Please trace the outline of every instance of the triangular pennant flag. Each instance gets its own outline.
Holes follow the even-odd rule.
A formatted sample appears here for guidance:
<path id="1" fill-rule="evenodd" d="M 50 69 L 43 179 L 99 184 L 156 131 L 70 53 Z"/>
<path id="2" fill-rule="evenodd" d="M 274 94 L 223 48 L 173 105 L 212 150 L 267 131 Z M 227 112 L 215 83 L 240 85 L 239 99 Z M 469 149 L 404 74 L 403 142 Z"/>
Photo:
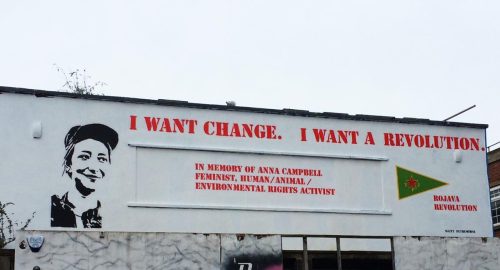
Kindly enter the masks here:
<path id="1" fill-rule="evenodd" d="M 399 195 L 399 199 L 401 199 L 421 193 L 433 189 L 446 185 L 447 183 L 406 169 L 396 166 L 397 178 Z"/>

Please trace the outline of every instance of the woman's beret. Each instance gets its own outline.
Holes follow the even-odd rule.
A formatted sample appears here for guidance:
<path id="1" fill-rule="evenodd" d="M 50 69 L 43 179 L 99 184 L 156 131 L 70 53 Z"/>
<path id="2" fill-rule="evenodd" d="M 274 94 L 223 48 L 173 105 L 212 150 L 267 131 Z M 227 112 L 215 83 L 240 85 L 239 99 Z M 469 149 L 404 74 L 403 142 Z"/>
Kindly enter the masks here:
<path id="1" fill-rule="evenodd" d="M 118 142 L 118 133 L 114 130 L 106 125 L 93 123 L 86 125 L 72 127 L 68 132 L 65 138 L 65 144 L 66 148 L 77 143 L 87 139 L 93 139 L 97 141 L 102 142 L 108 149 L 113 150 L 116 146 Z"/>

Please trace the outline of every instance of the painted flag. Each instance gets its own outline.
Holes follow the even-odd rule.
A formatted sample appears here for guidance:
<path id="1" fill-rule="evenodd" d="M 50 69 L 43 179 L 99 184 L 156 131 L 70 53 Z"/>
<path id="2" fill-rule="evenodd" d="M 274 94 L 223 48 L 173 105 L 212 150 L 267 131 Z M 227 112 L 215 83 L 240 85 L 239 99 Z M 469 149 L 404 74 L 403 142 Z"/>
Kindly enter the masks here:
<path id="1" fill-rule="evenodd" d="M 431 190 L 449 184 L 447 183 L 415 172 L 396 166 L 397 178 L 399 195 L 399 199 L 405 198 Z"/>

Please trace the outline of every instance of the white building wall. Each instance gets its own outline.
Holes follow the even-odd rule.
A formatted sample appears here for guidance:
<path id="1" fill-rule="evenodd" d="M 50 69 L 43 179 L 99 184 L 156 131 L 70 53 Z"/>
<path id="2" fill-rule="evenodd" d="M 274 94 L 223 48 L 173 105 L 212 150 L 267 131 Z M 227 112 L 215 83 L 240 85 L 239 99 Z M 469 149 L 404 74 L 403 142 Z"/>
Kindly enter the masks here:
<path id="1" fill-rule="evenodd" d="M 23 221 L 35 215 L 28 228 L 32 230 L 85 230 L 90 227 L 119 232 L 216 233 L 238 234 L 400 236 L 492 237 L 489 189 L 487 184 L 485 126 L 471 125 L 455 126 L 437 122 L 405 123 L 403 119 L 388 122 L 321 117 L 307 117 L 248 111 L 233 111 L 207 106 L 212 109 L 92 100 L 58 96 L 46 97 L 2 92 L 0 96 L 0 122 L 5 127 L 0 134 L 0 151 L 5 158 L 0 164 L 0 201 L 14 203 L 9 209 L 16 220 Z M 73 146 L 94 154 L 88 162 L 67 163 L 64 157 L 80 159 L 70 151 Z M 269 138 L 255 135 L 241 135 L 241 126 L 270 129 Z M 477 143 L 476 148 L 455 149 L 455 142 Z M 449 147 L 442 144 L 437 148 L 430 144 L 431 137 L 450 142 Z M 110 156 L 104 161 L 94 160 L 98 153 Z M 217 135 L 217 125 L 230 125 Z M 103 125 L 117 133 L 118 138 L 103 129 Z M 171 124 L 184 122 L 183 130 Z M 347 139 L 346 131 L 359 137 Z M 150 121 L 161 121 L 156 129 Z M 113 151 L 101 151 L 116 144 Z M 238 129 L 231 135 L 223 132 Z M 76 208 L 63 208 L 70 203 Z M 420 138 L 417 145 L 411 138 Z M 397 143 L 388 137 L 398 137 Z M 332 135 L 313 135 L 325 132 Z M 87 171 L 101 172 L 95 175 Z"/>

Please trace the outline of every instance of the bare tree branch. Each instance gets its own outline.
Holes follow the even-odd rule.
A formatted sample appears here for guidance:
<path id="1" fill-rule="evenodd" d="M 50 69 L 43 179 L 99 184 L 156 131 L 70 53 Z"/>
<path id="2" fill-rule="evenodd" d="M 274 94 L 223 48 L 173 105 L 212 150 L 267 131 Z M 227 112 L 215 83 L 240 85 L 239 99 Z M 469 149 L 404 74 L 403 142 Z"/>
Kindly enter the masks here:
<path id="1" fill-rule="evenodd" d="M 4 247 L 8 244 L 15 241 L 15 229 L 17 228 L 21 230 L 25 230 L 34 218 L 36 212 L 33 212 L 31 217 L 24 222 L 20 222 L 11 218 L 12 214 L 9 214 L 6 209 L 9 206 L 14 204 L 10 202 L 4 203 L 0 202 L 0 249 Z"/>
<path id="2" fill-rule="evenodd" d="M 81 70 L 79 69 L 69 72 L 67 72 L 62 68 L 54 64 L 56 70 L 64 76 L 64 83 L 62 86 L 63 90 L 73 93 L 85 95 L 97 95 L 100 93 L 97 93 L 98 89 L 102 87 L 106 86 L 106 83 L 99 81 L 94 83 L 90 83 L 91 77 L 86 73 L 86 69 Z"/>

